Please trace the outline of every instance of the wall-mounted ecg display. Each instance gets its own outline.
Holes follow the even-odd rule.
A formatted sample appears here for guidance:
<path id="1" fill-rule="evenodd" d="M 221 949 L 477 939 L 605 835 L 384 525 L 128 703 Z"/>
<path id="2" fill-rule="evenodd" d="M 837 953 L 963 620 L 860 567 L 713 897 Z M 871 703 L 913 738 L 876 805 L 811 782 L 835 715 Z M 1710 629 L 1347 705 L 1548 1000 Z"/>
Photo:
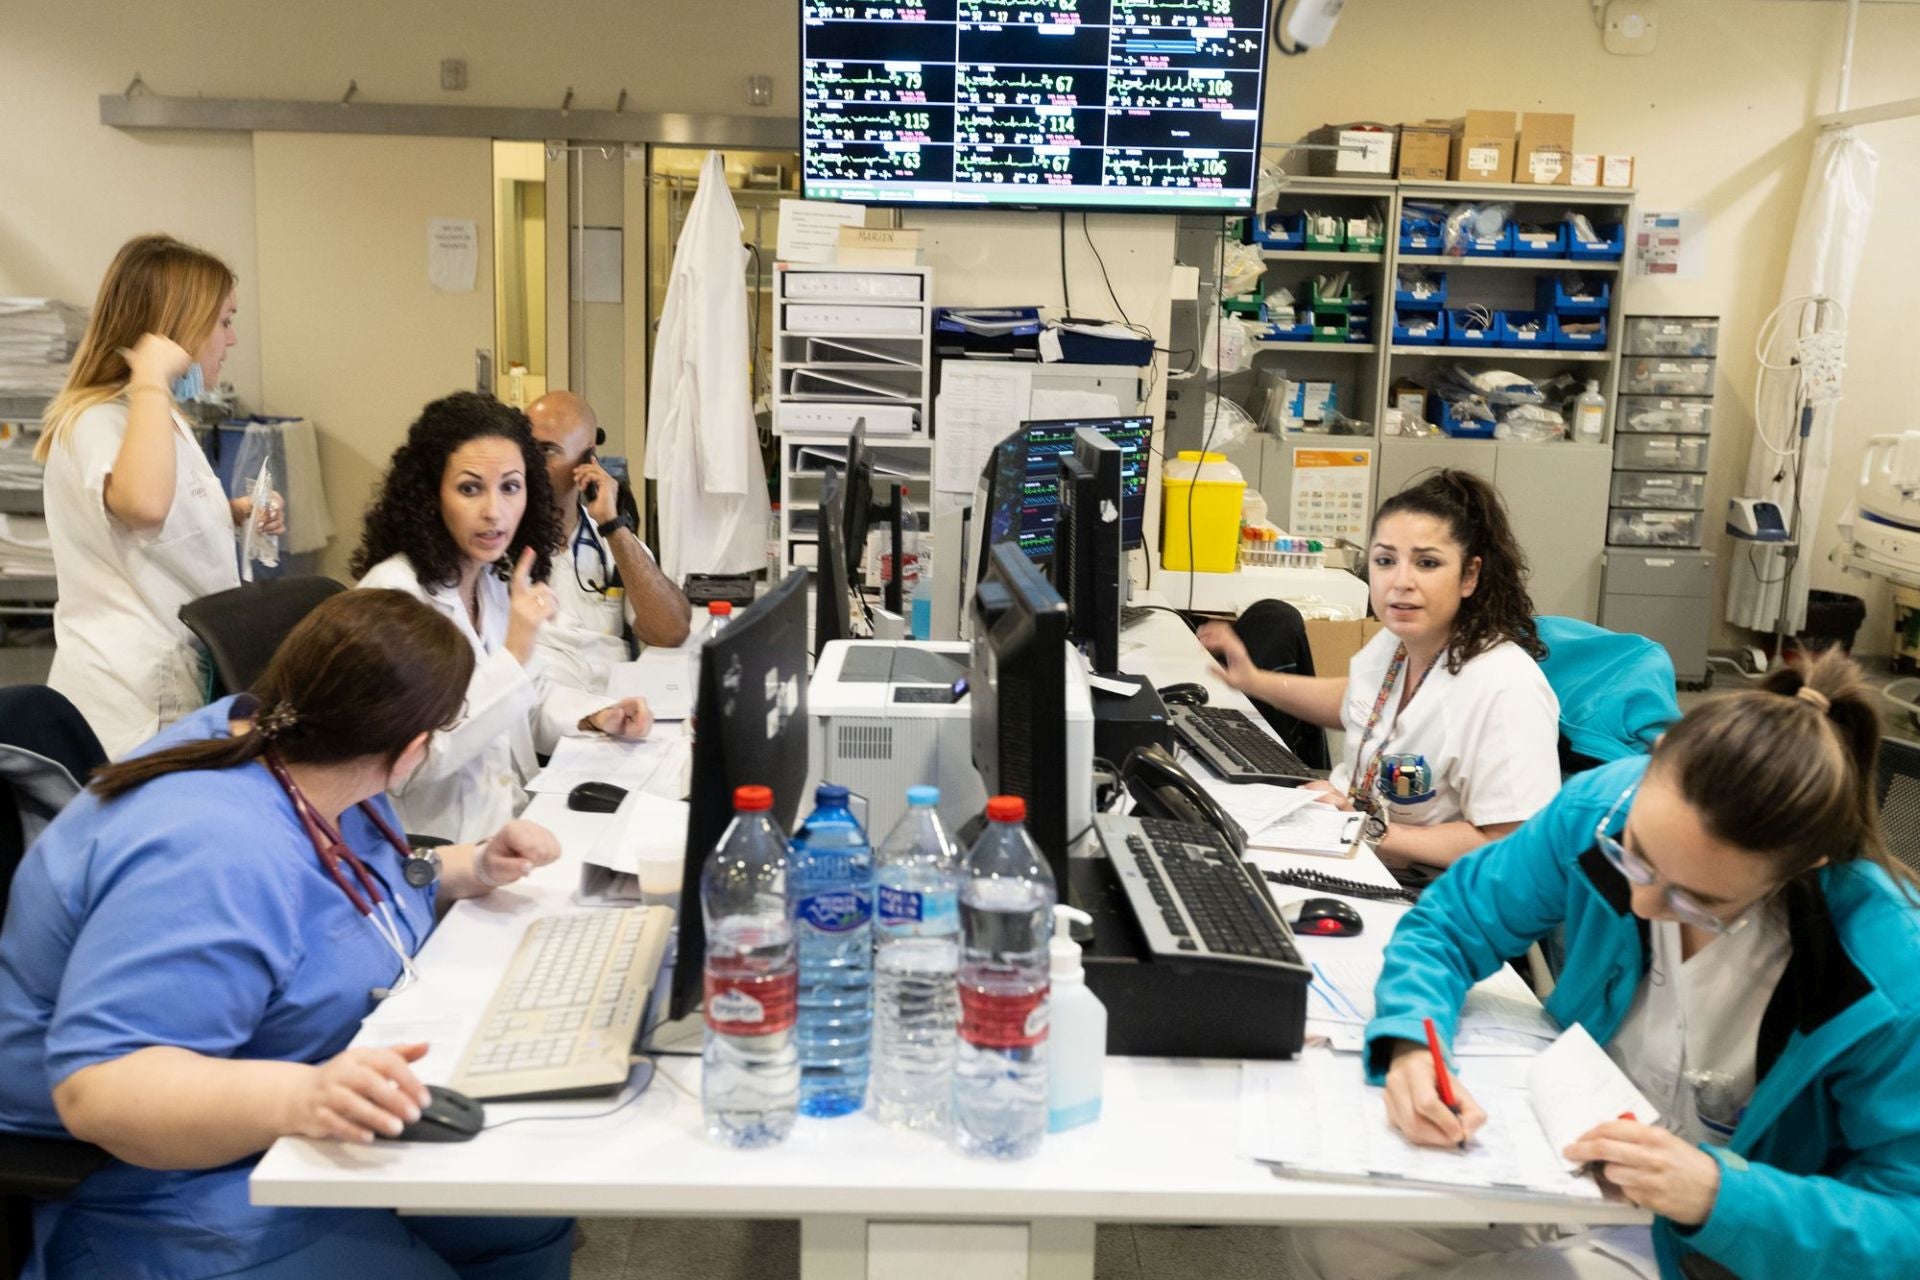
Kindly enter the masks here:
<path id="1" fill-rule="evenodd" d="M 1256 181 L 1268 0 L 802 0 L 803 158 L 806 196 L 890 205 L 1010 205 L 1026 207 L 1243 211 L 1251 208 Z"/>

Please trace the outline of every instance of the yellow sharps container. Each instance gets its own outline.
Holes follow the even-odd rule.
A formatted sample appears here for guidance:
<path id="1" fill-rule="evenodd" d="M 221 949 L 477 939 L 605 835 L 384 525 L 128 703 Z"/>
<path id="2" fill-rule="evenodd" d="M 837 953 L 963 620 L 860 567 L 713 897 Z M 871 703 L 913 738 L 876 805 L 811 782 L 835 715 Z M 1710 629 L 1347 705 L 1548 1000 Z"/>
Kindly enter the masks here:
<path id="1" fill-rule="evenodd" d="M 1162 564 L 1166 570 L 1229 573 L 1236 571 L 1242 502 L 1246 485 L 1243 475 L 1222 453 L 1181 451 L 1175 460 L 1163 465 L 1162 537 Z M 1189 514 L 1191 518 L 1191 550 L 1189 543 Z"/>

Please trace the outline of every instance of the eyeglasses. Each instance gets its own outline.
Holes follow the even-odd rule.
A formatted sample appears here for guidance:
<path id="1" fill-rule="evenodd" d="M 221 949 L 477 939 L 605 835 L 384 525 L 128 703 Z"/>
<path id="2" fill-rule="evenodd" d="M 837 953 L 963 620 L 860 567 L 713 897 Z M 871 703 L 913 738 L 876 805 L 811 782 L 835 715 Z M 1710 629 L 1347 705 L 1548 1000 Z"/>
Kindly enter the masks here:
<path id="1" fill-rule="evenodd" d="M 1655 870 L 1638 854 L 1608 832 L 1616 817 L 1637 791 L 1637 782 L 1621 794 L 1595 829 L 1595 839 L 1602 852 L 1629 882 L 1637 886 L 1660 886 L 1664 892 L 1664 902 L 1669 911 L 1683 922 L 1721 936 L 1740 932 L 1756 914 L 1751 907 L 1730 922 L 1701 903 L 1685 890 L 1662 884 Z"/>

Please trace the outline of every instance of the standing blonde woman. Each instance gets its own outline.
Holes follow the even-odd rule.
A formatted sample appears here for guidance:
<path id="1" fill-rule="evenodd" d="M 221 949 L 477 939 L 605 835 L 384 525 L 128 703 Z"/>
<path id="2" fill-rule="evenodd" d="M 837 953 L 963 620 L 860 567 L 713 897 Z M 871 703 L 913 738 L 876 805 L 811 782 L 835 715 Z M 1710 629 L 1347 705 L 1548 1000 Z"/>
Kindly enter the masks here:
<path id="1" fill-rule="evenodd" d="M 235 274 L 218 258 L 168 237 L 151 234 L 127 242 L 109 267 L 65 387 L 48 409 L 35 457 L 45 465 L 45 509 L 56 568 L 55 657 L 48 682 L 80 708 L 111 757 L 118 758 L 206 700 L 205 655 L 177 615 L 190 600 L 239 585 L 234 532 L 252 513 L 249 499 L 229 499 L 176 405 L 215 383 L 235 338 Z M 261 532 L 278 532 L 281 516 L 273 510 L 263 514 Z"/>

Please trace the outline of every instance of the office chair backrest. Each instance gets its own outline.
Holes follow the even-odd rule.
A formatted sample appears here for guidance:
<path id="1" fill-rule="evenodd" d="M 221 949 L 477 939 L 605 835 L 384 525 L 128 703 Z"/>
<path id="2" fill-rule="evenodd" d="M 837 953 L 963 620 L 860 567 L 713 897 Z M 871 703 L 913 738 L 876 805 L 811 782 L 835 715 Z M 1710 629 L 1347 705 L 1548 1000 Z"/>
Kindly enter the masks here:
<path id="1" fill-rule="evenodd" d="M 208 649 L 214 663 L 216 678 L 214 697 L 246 690 L 260 674 L 283 639 L 319 602 L 347 588 L 324 576 L 299 576 L 260 581 L 198 599 L 180 609 L 180 619 Z"/>
<path id="2" fill-rule="evenodd" d="M 1887 737 L 1882 742 L 1879 755 L 1877 789 L 1883 835 L 1890 853 L 1911 868 L 1920 871 L 1920 744 Z"/>
<path id="3" fill-rule="evenodd" d="M 1535 620 L 1548 653 L 1539 665 L 1560 704 L 1563 770 L 1571 772 L 1650 751 L 1662 732 L 1680 718 L 1672 660 L 1663 646 L 1641 635 L 1613 632 L 1578 619 L 1542 615 Z"/>
<path id="4" fill-rule="evenodd" d="M 22 685 L 0 689 L 0 919 L 3 915 L 13 875 L 26 851 L 53 817 L 79 792 L 95 768 L 105 763 L 105 754 L 91 728 L 73 705 L 57 691 L 42 685 Z"/>

